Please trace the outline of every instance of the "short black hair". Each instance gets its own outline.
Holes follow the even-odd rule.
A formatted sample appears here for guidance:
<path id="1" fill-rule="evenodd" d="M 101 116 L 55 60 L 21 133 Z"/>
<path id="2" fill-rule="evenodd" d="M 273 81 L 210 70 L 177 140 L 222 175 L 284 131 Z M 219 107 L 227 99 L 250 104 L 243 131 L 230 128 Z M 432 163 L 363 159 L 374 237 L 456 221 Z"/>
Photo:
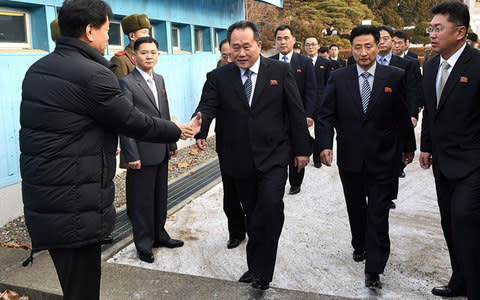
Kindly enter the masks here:
<path id="1" fill-rule="evenodd" d="M 253 30 L 254 36 L 255 41 L 259 42 L 260 40 L 260 32 L 257 25 L 253 22 L 244 20 L 233 23 L 234 24 L 230 25 L 227 31 L 227 39 L 229 43 L 231 42 L 231 38 L 232 32 L 236 29 L 244 29 L 249 28 Z"/>
<path id="2" fill-rule="evenodd" d="M 146 37 L 142 37 L 137 39 L 135 42 L 133 47 L 135 52 L 139 49 L 140 45 L 144 43 L 153 43 L 155 44 L 157 49 L 158 49 L 158 42 L 153 38 L 148 36 Z"/>
<path id="3" fill-rule="evenodd" d="M 477 42 L 478 40 L 478 35 L 476 33 L 470 32 L 468 33 L 467 34 L 467 39 L 469 39 L 473 41 L 473 42 Z"/>
<path id="4" fill-rule="evenodd" d="M 219 45 L 219 50 L 221 51 L 223 44 L 228 43 L 229 43 L 228 39 L 226 38 L 222 40 Z"/>
<path id="5" fill-rule="evenodd" d="M 380 26 L 378 26 L 377 29 L 379 32 L 383 30 L 388 32 L 391 38 L 392 37 L 393 37 L 394 30 L 391 27 L 384 25 Z"/>
<path id="6" fill-rule="evenodd" d="M 398 30 L 393 33 L 393 37 L 397 37 L 404 40 L 405 44 L 406 43 L 408 39 L 409 40 L 408 36 L 405 32 Z"/>
<path id="7" fill-rule="evenodd" d="M 307 39 L 311 38 L 315 38 L 317 41 L 318 44 L 318 39 L 314 36 L 307 36 L 304 41 L 304 45 L 305 44 Z"/>
<path id="8" fill-rule="evenodd" d="M 329 51 L 332 47 L 336 47 L 338 48 L 340 47 L 336 44 L 334 43 L 329 46 Z"/>
<path id="9" fill-rule="evenodd" d="M 470 18 L 469 9 L 467 5 L 463 3 L 455 1 L 445 1 L 436 5 L 429 10 L 434 15 L 440 14 L 444 15 L 448 15 L 448 21 L 457 25 L 465 26 L 468 31 Z"/>
<path id="10" fill-rule="evenodd" d="M 276 37 L 278 31 L 282 31 L 283 30 L 288 29 L 293 37 L 295 37 L 295 34 L 293 29 L 290 25 L 286 24 L 282 24 L 280 25 L 275 29 L 274 36 Z"/>
<path id="11" fill-rule="evenodd" d="M 89 24 L 96 28 L 100 28 L 107 20 L 107 16 L 110 20 L 114 17 L 110 6 L 105 2 L 101 0 L 65 0 L 61 8 L 58 17 L 59 26 L 63 36 L 79 38 Z"/>
<path id="12" fill-rule="evenodd" d="M 380 39 L 380 35 L 379 31 L 376 26 L 370 25 L 359 25 L 352 30 L 350 36 L 350 40 L 351 44 L 353 44 L 353 40 L 358 36 L 363 35 L 371 35 L 373 36 L 376 43 L 378 44 Z"/>
<path id="13" fill-rule="evenodd" d="M 324 53 L 328 52 L 329 48 L 327 46 L 323 46 L 319 48 L 318 53 Z"/>

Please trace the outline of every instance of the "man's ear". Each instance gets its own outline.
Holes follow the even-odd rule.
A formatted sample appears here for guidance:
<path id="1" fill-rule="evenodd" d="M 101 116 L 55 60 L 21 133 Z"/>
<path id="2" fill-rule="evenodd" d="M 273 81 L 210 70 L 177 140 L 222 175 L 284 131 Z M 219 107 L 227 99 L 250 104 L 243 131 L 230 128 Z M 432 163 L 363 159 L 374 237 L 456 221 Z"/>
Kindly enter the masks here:
<path id="1" fill-rule="evenodd" d="M 128 34 L 130 40 L 132 40 L 133 41 L 135 37 L 135 35 L 132 31 L 130 34 L 129 32 L 129 36 Z"/>
<path id="2" fill-rule="evenodd" d="M 93 41 L 93 26 L 90 24 L 88 24 L 85 29 L 85 34 L 88 40 L 91 42 Z"/>

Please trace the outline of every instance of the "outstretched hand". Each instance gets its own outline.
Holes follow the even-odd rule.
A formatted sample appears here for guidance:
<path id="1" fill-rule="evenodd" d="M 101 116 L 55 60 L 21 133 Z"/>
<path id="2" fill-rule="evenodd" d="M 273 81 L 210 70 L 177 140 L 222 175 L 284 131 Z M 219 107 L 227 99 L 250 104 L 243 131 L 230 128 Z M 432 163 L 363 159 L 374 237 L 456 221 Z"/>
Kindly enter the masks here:
<path id="1" fill-rule="evenodd" d="M 191 120 L 188 125 L 193 131 L 193 136 L 194 136 L 200 132 L 201 128 L 202 121 L 202 117 L 201 112 L 198 112 L 196 116 L 193 118 Z"/>
<path id="2" fill-rule="evenodd" d="M 180 139 L 187 140 L 185 139 L 191 138 L 194 136 L 192 128 L 189 126 L 181 123 L 177 121 L 177 117 L 175 116 L 172 117 L 172 122 L 176 124 L 177 126 L 181 131 Z"/>

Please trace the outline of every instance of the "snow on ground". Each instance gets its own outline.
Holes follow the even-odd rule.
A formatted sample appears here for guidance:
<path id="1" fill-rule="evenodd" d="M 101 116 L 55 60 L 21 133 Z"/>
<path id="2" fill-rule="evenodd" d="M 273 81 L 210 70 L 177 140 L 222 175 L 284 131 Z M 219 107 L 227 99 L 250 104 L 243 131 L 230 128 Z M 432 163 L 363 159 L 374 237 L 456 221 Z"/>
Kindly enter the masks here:
<path id="1" fill-rule="evenodd" d="M 364 263 L 355 263 L 352 258 L 351 238 L 343 192 L 336 165 L 317 169 L 310 164 L 307 168 L 301 192 L 293 197 L 287 194 L 289 186 L 287 182 L 285 197 L 285 222 L 280 240 L 275 273 L 271 286 L 288 289 L 356 298 L 411 299 L 439 299 L 430 293 L 432 288 L 447 283 L 450 275 L 449 259 L 441 228 L 432 172 L 419 168 L 417 152 L 413 163 L 406 168 L 406 178 L 400 179 L 400 191 L 396 209 L 390 212 L 391 255 L 384 274 L 381 278 L 383 289 L 375 293 L 364 287 Z M 168 219 L 166 227 L 171 236 L 185 241 L 185 247 L 174 249 L 154 248 L 155 260 L 153 264 L 144 263 L 137 258 L 135 247 L 131 244 L 113 257 L 109 262 L 139 266 L 146 268 L 236 281 L 246 271 L 245 240 L 237 249 L 226 249 L 228 235 L 226 221 L 222 208 L 222 187 L 221 183 L 187 205 Z"/>

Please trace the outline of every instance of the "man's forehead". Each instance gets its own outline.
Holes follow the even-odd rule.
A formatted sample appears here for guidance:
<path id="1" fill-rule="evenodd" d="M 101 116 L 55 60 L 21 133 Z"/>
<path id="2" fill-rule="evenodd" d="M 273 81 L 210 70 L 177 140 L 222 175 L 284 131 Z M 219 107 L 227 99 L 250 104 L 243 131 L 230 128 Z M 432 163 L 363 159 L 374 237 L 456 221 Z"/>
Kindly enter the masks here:
<path id="1" fill-rule="evenodd" d="M 285 29 L 277 31 L 276 37 L 277 36 L 292 36 L 292 35 L 289 29 L 287 28 L 285 28 Z"/>
<path id="2" fill-rule="evenodd" d="M 375 40 L 373 36 L 374 35 L 368 34 L 363 34 L 365 35 L 360 35 L 354 38 L 353 43 L 354 44 L 366 44 L 374 42 Z"/>
<path id="3" fill-rule="evenodd" d="M 448 15 L 440 14 L 435 14 L 430 23 L 430 25 L 434 27 L 435 26 L 442 25 L 447 22 L 448 22 Z"/>
<path id="4" fill-rule="evenodd" d="M 306 43 L 307 41 L 310 42 L 318 42 L 316 38 L 314 37 L 310 37 L 306 39 Z"/>

